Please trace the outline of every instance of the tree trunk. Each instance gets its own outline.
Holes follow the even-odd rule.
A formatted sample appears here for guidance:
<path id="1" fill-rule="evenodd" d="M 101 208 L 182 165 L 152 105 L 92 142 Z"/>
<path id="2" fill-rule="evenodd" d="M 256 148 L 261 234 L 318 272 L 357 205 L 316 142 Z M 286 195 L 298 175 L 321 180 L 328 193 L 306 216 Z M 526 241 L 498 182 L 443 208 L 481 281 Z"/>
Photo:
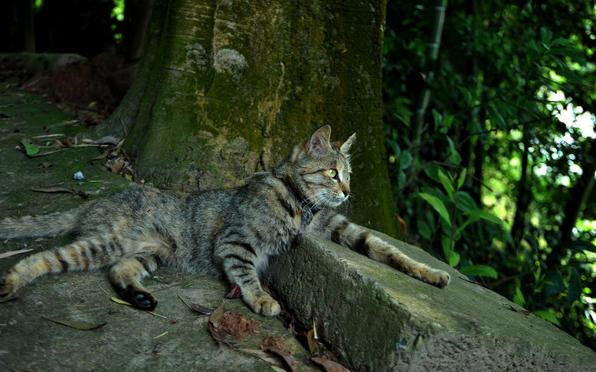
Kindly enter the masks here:
<path id="1" fill-rule="evenodd" d="M 141 58 L 144 47 L 145 48 L 147 31 L 153 5 L 153 0 L 126 0 L 125 4 L 124 33 L 125 53 L 127 61 L 135 61 Z"/>
<path id="2" fill-rule="evenodd" d="M 333 126 L 332 138 L 345 139 L 353 132 L 359 133 L 353 153 L 353 190 L 355 195 L 351 209 L 354 220 L 394 234 L 393 206 L 386 166 L 381 117 L 381 61 L 382 33 L 385 17 L 385 0 L 366 2 L 355 0 L 331 3 L 324 1 L 299 2 L 286 0 L 276 2 L 242 1 L 156 0 L 146 52 L 139 67 L 136 80 L 119 108 L 100 132 L 128 132 L 125 148 L 136 160 L 136 171 L 145 180 L 161 187 L 188 190 L 235 186 L 256 171 L 267 169 L 286 156 L 294 144 L 307 138 L 314 129 L 325 124 Z"/>
<path id="3" fill-rule="evenodd" d="M 531 190 L 528 185 L 528 172 L 529 158 L 530 136 L 528 132 L 527 124 L 524 124 L 523 131 L 523 149 L 521 163 L 521 173 L 517 188 L 517 192 L 516 209 L 511 230 L 511 234 L 513 242 L 513 248 L 516 249 L 519 245 L 523 237 L 525 230 L 528 210 L 531 198 Z"/>
<path id="4" fill-rule="evenodd" d="M 560 260 L 564 257 L 567 249 L 572 240 L 572 231 L 576 224 L 578 218 L 594 186 L 595 181 L 596 163 L 596 141 L 592 139 L 586 152 L 582 160 L 581 169 L 582 167 L 582 174 L 572 188 L 570 188 L 568 198 L 564 208 L 563 220 L 560 229 L 560 241 L 553 249 L 546 261 L 548 266 L 552 267 L 560 264 Z"/>

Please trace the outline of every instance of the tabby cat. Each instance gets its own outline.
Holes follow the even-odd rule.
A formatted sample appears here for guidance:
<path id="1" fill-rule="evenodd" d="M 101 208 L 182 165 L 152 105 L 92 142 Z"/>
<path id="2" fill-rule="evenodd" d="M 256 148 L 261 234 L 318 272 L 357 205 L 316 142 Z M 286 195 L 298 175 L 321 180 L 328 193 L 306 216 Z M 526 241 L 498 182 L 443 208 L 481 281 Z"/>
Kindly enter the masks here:
<path id="1" fill-rule="evenodd" d="M 78 239 L 68 245 L 28 256 L 6 271 L 0 283 L 0 301 L 9 300 L 23 286 L 43 274 L 77 271 L 89 271 L 102 267 L 109 267 L 109 279 L 119 296 L 139 309 L 153 310 L 158 302 L 142 285 L 142 279 L 152 274 L 161 262 L 189 273 L 225 274 L 231 284 L 239 286 L 244 302 L 256 313 L 272 316 L 280 314 L 280 304 L 261 288 L 259 273 L 266 269 L 268 257 L 285 253 L 296 239 L 305 233 L 316 233 L 381 262 L 389 264 L 418 279 L 440 287 L 446 286 L 451 278 L 446 272 L 431 268 L 408 257 L 399 250 L 332 210 L 349 198 L 351 169 L 348 151 L 355 139 L 354 134 L 342 144 L 330 142 L 331 127 L 325 126 L 316 131 L 307 141 L 294 147 L 290 156 L 270 172 L 254 175 L 244 186 L 235 189 L 197 192 L 184 197 L 152 188 L 136 186 L 105 199 L 90 202 L 70 211 L 33 217 L 7 218 L 0 222 L 0 238 L 38 237 L 77 233 Z"/>

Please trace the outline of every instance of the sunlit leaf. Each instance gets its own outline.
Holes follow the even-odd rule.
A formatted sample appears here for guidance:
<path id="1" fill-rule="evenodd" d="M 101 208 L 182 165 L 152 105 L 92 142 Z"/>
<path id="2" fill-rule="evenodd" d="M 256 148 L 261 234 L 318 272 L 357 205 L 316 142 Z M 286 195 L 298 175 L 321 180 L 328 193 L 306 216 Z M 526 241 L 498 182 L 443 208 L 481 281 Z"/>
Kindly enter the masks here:
<path id="1" fill-rule="evenodd" d="M 498 273 L 493 267 L 486 265 L 466 265 L 468 266 L 461 267 L 460 270 L 462 273 L 468 276 L 477 276 L 486 277 L 494 279 L 498 278 Z"/>
<path id="2" fill-rule="evenodd" d="M 556 325 L 560 325 L 560 323 L 556 315 L 556 312 L 552 309 L 545 309 L 543 310 L 538 310 L 533 312 L 533 314 L 547 321 Z"/>
<path id="3" fill-rule="evenodd" d="M 518 283 L 515 288 L 515 294 L 514 292 L 513 302 L 519 305 L 520 306 L 524 307 L 526 302 L 523 294 L 519 285 Z"/>

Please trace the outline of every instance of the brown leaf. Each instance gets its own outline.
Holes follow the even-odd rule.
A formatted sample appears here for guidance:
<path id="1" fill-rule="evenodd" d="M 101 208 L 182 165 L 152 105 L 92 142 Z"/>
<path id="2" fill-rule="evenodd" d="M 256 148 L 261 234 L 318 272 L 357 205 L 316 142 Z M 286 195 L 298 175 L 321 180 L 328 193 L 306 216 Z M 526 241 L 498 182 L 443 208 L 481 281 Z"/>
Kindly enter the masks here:
<path id="1" fill-rule="evenodd" d="M 201 315 L 207 316 L 212 314 L 215 311 L 212 309 L 196 303 L 189 303 L 183 299 L 180 295 L 178 295 L 179 299 L 190 309 L 195 312 Z"/>
<path id="2" fill-rule="evenodd" d="M 349 372 L 349 369 L 346 368 L 340 364 L 325 357 L 320 356 L 322 357 L 312 357 L 311 360 L 324 368 L 326 372 Z"/>
<path id="3" fill-rule="evenodd" d="M 91 323 L 82 321 L 66 319 L 55 319 L 43 316 L 42 318 L 58 324 L 60 324 L 68 327 L 77 329 L 82 330 L 92 330 L 100 328 L 106 325 L 108 322 L 95 323 Z"/>
<path id="4" fill-rule="evenodd" d="M 223 318 L 224 314 L 224 307 L 223 303 L 216 308 L 210 316 L 208 324 L 208 329 L 213 339 L 220 345 L 225 345 L 229 347 L 235 347 L 234 343 L 229 339 L 228 335 L 222 328 L 220 323 Z"/>
<path id="5" fill-rule="evenodd" d="M 213 309 L 211 309 L 202 305 L 195 303 L 191 303 L 190 306 L 191 309 L 197 313 L 201 315 L 207 316 L 212 314 L 213 313 Z"/>
<path id="6" fill-rule="evenodd" d="M 6 258 L 11 256 L 29 252 L 34 250 L 32 249 L 23 249 L 19 250 L 16 250 L 8 251 L 1 253 L 0 254 L 0 259 Z"/>
<path id="7" fill-rule="evenodd" d="M 261 350 L 239 348 L 237 350 L 257 357 L 262 360 L 272 365 L 273 366 L 279 366 L 277 367 L 284 365 L 275 357 L 273 357 L 269 354 Z"/>
<path id="8" fill-rule="evenodd" d="M 269 346 L 262 349 L 267 352 L 269 352 L 280 357 L 284 362 L 291 372 L 295 372 L 297 371 L 298 363 L 293 357 L 292 355 L 281 350 L 275 347 L 271 347 Z"/>
<path id="9" fill-rule="evenodd" d="M 287 344 L 283 337 L 271 335 L 269 335 L 262 341 L 261 346 L 263 350 L 268 347 L 272 347 L 280 350 L 286 353 L 292 354 L 292 348 L 289 346 Z"/>
<path id="10" fill-rule="evenodd" d="M 226 295 L 225 298 L 230 299 L 236 299 L 241 297 L 241 288 L 236 284 L 234 284 L 230 290 Z"/>
<path id="11" fill-rule="evenodd" d="M 246 318 L 242 313 L 233 311 L 226 311 L 223 315 L 219 324 L 222 330 L 223 330 L 228 334 L 234 337 L 236 340 L 241 341 L 250 336 L 257 334 L 260 329 L 261 322 L 255 319 Z"/>

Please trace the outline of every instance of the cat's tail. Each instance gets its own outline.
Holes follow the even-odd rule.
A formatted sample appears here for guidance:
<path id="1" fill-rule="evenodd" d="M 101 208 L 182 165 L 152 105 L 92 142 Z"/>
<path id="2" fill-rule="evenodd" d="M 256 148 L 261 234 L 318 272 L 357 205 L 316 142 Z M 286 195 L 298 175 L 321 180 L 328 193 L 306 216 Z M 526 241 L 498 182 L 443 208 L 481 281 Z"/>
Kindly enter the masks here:
<path id="1" fill-rule="evenodd" d="M 76 208 L 65 212 L 56 212 L 44 215 L 34 216 L 26 216 L 15 218 L 6 218 L 0 221 L 0 239 L 7 239 L 27 237 L 48 237 L 62 235 L 66 234 L 75 230 L 78 224 L 77 223 L 81 213 L 81 208 Z"/>

